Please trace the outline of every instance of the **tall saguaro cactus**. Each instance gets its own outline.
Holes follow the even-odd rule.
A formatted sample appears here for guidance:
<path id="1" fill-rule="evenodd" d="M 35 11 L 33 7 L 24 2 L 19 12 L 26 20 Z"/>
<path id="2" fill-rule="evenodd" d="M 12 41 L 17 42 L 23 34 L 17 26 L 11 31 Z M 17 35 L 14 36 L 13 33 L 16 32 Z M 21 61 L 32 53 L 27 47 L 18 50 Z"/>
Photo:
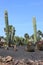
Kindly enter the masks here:
<path id="1" fill-rule="evenodd" d="M 6 36 L 7 40 L 6 38 L 7 42 L 6 40 L 8 46 L 10 46 L 13 42 L 14 44 L 14 39 L 15 31 L 15 27 L 14 27 L 11 25 L 9 25 L 8 18 L 8 12 L 6 10 L 4 15 L 5 17 L 5 26 L 4 30 L 6 34 Z"/>
<path id="2" fill-rule="evenodd" d="M 37 40 L 37 31 L 36 22 L 36 18 L 34 16 L 32 20 L 33 24 L 34 34 L 34 44 Z"/>
<path id="3" fill-rule="evenodd" d="M 7 39 L 7 45 L 9 42 L 9 28 L 8 17 L 8 12 L 6 10 L 4 14 L 5 18 L 5 27 Z"/>

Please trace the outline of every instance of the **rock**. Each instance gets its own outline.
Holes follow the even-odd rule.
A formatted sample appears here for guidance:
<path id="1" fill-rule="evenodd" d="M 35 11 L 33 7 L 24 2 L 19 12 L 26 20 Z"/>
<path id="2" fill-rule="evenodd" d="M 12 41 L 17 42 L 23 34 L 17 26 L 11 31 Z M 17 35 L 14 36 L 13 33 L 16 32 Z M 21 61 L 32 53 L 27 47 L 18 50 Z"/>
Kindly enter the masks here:
<path id="1" fill-rule="evenodd" d="M 39 65 L 43 65 L 43 60 L 39 60 L 38 63 Z"/>
<path id="2" fill-rule="evenodd" d="M 34 65 L 34 61 L 30 60 L 31 59 L 26 59 L 25 61 L 27 65 Z"/>
<path id="3" fill-rule="evenodd" d="M 43 60 L 37 60 L 39 61 L 35 60 L 35 61 L 28 59 L 24 59 L 16 60 L 11 57 L 12 56 L 2 57 L 0 55 L 0 61 L 1 59 L 0 64 L 1 65 L 43 65 Z"/>
<path id="4" fill-rule="evenodd" d="M 18 62 L 21 64 L 25 63 L 21 60 Z"/>
<path id="5" fill-rule="evenodd" d="M 7 56 L 6 58 L 6 62 L 9 62 L 13 60 L 14 59 L 10 56 Z"/>
<path id="6" fill-rule="evenodd" d="M 26 64 L 24 59 L 23 59 L 19 60 L 19 61 L 18 65 L 28 65 Z"/>
<path id="7" fill-rule="evenodd" d="M 19 60 L 16 60 L 14 63 L 14 65 L 17 65 L 19 62 Z"/>
<path id="8" fill-rule="evenodd" d="M 2 62 L 6 62 L 6 58 L 4 56 L 2 59 Z"/>
<path id="9" fill-rule="evenodd" d="M 2 62 L 0 62 L 0 65 L 2 65 Z"/>
<path id="10" fill-rule="evenodd" d="M 4 63 L 0 64 L 3 65 L 7 65 Z"/>
<path id="11" fill-rule="evenodd" d="M 28 65 L 24 63 L 23 63 L 19 63 L 16 65 Z"/>
<path id="12" fill-rule="evenodd" d="M 2 62 L 2 57 L 0 55 L 0 62 Z"/>
<path id="13" fill-rule="evenodd" d="M 34 64 L 36 65 L 39 65 L 38 61 L 36 59 Z"/>
<path id="14" fill-rule="evenodd" d="M 19 63 L 16 65 L 28 65 L 25 63 L 21 63 L 23 64 Z"/>

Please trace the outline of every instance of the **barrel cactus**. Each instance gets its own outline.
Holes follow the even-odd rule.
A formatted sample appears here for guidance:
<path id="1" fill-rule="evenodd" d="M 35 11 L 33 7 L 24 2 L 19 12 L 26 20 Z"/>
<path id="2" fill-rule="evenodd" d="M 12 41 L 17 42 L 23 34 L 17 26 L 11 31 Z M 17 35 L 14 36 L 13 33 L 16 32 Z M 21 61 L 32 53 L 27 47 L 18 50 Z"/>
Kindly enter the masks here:
<path id="1" fill-rule="evenodd" d="M 38 50 L 43 50 L 43 41 L 39 41 L 38 40 L 37 45 Z"/>
<path id="2" fill-rule="evenodd" d="M 34 52 L 35 51 L 34 47 L 35 48 L 33 43 L 30 41 L 29 43 L 28 41 L 27 47 L 27 51 L 30 52 Z"/>

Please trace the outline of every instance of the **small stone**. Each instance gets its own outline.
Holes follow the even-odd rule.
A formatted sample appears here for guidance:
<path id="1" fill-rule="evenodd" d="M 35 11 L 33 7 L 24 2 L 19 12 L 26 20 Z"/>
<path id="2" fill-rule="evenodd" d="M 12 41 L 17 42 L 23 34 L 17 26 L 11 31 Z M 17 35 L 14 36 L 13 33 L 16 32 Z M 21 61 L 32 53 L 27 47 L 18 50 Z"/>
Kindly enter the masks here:
<path id="1" fill-rule="evenodd" d="M 5 56 L 3 59 L 2 57 L 2 62 L 5 62 L 6 61 Z"/>
<path id="2" fill-rule="evenodd" d="M 43 60 L 40 60 L 38 61 L 39 65 L 43 65 Z"/>
<path id="3" fill-rule="evenodd" d="M 34 61 L 33 61 L 29 59 L 28 59 L 26 60 L 25 60 L 27 65 L 34 65 Z"/>
<path id="4" fill-rule="evenodd" d="M 13 63 L 16 65 L 19 63 L 19 60 L 17 60 Z"/>
<path id="5" fill-rule="evenodd" d="M 0 63 L 2 61 L 2 57 L 0 55 Z"/>
<path id="6" fill-rule="evenodd" d="M 36 65 L 39 65 L 38 61 L 36 59 L 34 64 Z"/>
<path id="7" fill-rule="evenodd" d="M 10 62 L 13 58 L 11 56 L 7 56 L 6 58 L 6 62 Z"/>

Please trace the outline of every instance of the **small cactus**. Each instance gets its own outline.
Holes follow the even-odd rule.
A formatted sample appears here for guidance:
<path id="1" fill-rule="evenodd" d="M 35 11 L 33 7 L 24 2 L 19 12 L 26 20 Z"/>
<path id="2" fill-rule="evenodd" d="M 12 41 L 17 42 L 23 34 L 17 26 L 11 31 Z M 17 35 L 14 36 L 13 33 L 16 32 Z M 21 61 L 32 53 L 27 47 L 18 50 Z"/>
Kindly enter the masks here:
<path id="1" fill-rule="evenodd" d="M 38 50 L 43 50 L 43 41 L 39 41 L 38 40 L 37 45 Z"/>
<path id="2" fill-rule="evenodd" d="M 32 52 L 35 51 L 34 48 L 34 44 L 33 46 L 32 42 L 28 42 L 27 46 L 27 50 L 28 52 Z"/>

